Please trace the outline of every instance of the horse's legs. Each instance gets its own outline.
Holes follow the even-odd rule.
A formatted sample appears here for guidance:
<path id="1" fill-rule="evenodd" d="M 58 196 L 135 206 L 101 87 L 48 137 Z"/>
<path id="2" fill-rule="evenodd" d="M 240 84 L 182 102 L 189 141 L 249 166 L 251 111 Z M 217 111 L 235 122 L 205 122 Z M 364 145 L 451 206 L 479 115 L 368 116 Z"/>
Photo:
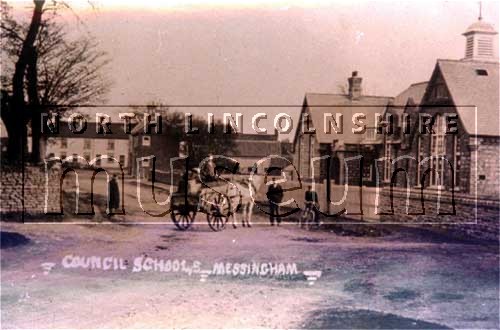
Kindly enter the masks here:
<path id="1" fill-rule="evenodd" d="M 251 227 L 252 223 L 251 218 L 252 220 L 252 215 L 253 211 L 254 203 L 253 201 L 249 201 L 246 208 L 247 210 L 247 219 L 246 217 L 248 227 Z"/>
<path id="2" fill-rule="evenodd" d="M 244 202 L 242 202 L 241 207 L 241 222 L 243 227 L 247 226 L 246 225 L 246 203 Z"/>
<path id="3" fill-rule="evenodd" d="M 232 222 L 232 224 L 233 228 L 237 228 L 237 212 L 235 212 L 231 214 Z"/>

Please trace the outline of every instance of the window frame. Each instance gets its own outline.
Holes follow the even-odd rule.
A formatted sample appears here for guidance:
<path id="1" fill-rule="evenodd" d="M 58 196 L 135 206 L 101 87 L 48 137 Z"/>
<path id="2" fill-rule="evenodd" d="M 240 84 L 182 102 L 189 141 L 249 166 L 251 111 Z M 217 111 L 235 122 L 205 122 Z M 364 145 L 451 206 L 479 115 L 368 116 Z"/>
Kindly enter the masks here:
<path id="1" fill-rule="evenodd" d="M 115 141 L 111 139 L 108 139 L 107 144 L 107 150 L 115 150 Z"/>
<path id="2" fill-rule="evenodd" d="M 442 158 L 446 158 L 446 122 L 443 115 L 437 114 L 434 119 L 433 132 L 430 136 L 430 161 L 431 163 L 430 168 L 434 170 L 431 171 L 430 185 L 436 187 L 444 187 L 445 185 L 444 174 L 445 160 Z"/>
<path id="3" fill-rule="evenodd" d="M 83 148 L 85 150 L 90 150 L 92 145 L 92 140 L 90 139 L 84 139 Z"/>
<path id="4" fill-rule="evenodd" d="M 150 147 L 151 145 L 151 136 L 147 135 L 143 135 L 141 141 L 141 145 L 145 147 Z"/>

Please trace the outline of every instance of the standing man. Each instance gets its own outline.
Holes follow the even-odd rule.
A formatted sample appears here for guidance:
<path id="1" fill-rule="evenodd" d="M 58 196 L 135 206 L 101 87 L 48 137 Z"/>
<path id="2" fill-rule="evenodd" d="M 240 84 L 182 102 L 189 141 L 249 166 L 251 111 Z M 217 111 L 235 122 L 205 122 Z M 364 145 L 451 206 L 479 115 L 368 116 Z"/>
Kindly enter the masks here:
<path id="1" fill-rule="evenodd" d="M 120 207 L 120 196 L 119 187 L 116 179 L 117 175 L 115 174 L 114 173 L 108 185 L 108 209 L 109 211 L 108 216 L 110 217 L 114 214 L 114 210 L 118 210 Z"/>
<path id="2" fill-rule="evenodd" d="M 305 208 L 314 212 L 314 220 L 318 225 L 319 223 L 319 214 L 317 206 L 318 204 L 318 196 L 316 192 L 312 190 L 312 186 L 309 185 L 307 190 L 305 193 Z"/>
<path id="3" fill-rule="evenodd" d="M 215 181 L 215 164 L 213 159 L 213 155 L 211 153 L 208 155 L 208 159 L 201 170 L 202 175 L 202 179 L 204 182 L 208 182 Z"/>
<path id="4" fill-rule="evenodd" d="M 281 219 L 279 215 L 279 203 L 281 203 L 283 196 L 283 190 L 281 186 L 277 183 L 275 178 L 273 178 L 272 183 L 269 187 L 267 192 L 267 196 L 270 203 L 270 220 L 271 226 L 274 226 L 274 221 L 276 220 L 278 226 L 280 225 Z"/>

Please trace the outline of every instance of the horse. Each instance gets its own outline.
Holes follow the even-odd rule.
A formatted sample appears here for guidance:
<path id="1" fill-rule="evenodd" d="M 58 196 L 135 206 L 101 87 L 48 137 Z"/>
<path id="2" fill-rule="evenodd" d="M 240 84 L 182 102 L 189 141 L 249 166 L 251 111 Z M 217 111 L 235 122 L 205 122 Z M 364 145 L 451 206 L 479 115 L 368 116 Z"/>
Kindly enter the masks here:
<path id="1" fill-rule="evenodd" d="M 243 227 L 252 227 L 252 217 L 254 204 L 254 200 L 257 189 L 253 182 L 247 179 L 241 181 L 233 182 L 232 183 L 228 192 L 228 196 L 232 201 L 238 198 L 238 203 L 241 207 L 241 223 Z M 238 207 L 236 206 L 232 216 L 232 222 L 233 228 L 237 228 L 237 223 L 236 214 Z"/>

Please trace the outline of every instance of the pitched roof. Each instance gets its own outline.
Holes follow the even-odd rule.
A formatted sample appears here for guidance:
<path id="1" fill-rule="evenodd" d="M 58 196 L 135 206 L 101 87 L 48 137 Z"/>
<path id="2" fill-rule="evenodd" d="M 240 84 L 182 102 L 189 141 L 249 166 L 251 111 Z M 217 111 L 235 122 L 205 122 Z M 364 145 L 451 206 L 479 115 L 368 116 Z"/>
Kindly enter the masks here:
<path id="1" fill-rule="evenodd" d="M 265 135 L 254 135 L 261 136 L 265 139 L 259 140 L 249 140 L 236 138 L 235 141 L 236 149 L 228 152 L 230 156 L 248 157 L 252 157 L 259 158 L 266 157 L 270 155 L 281 155 L 281 148 L 280 143 L 276 139 L 272 140 L 266 140 Z"/>
<path id="2" fill-rule="evenodd" d="M 343 94 L 328 94 L 306 93 L 302 112 L 308 107 L 312 124 L 316 130 L 316 137 L 319 143 L 332 143 L 333 139 L 341 141 L 345 144 L 358 144 L 363 142 L 366 138 L 364 134 L 354 134 L 352 131 L 352 118 L 355 113 L 362 113 L 366 115 L 366 119 L 362 120 L 366 127 L 375 127 L 375 114 L 384 114 L 388 105 L 393 99 L 392 97 L 372 96 L 362 96 L 358 99 L 354 100 L 347 95 Z M 342 134 L 332 131 L 329 135 L 324 129 L 324 113 L 330 113 L 335 117 L 335 113 L 342 113 L 344 122 Z"/>
<path id="3" fill-rule="evenodd" d="M 500 92 L 499 83 L 499 63 L 475 61 L 441 60 L 437 60 L 437 66 L 442 74 L 460 118 L 467 132 L 473 135 L 500 136 L 499 120 L 500 116 L 500 109 L 499 96 Z M 477 70 L 486 70 L 487 75 L 479 75 Z M 477 119 L 475 116 L 475 111 L 471 106 L 477 106 Z M 477 122 L 477 132 L 475 126 Z"/>
<path id="4" fill-rule="evenodd" d="M 398 107 L 405 107 L 411 99 L 413 105 L 418 105 L 420 104 L 425 93 L 428 84 L 427 80 L 426 82 L 415 83 L 410 85 L 409 87 L 394 98 L 393 106 Z"/>
<path id="5" fill-rule="evenodd" d="M 235 134 L 235 138 L 240 141 L 244 140 L 247 141 L 277 141 L 279 135 L 275 134 L 255 134 L 237 133 L 233 133 L 231 134 Z"/>
<path id="6" fill-rule="evenodd" d="M 59 126 L 59 130 L 58 134 L 46 133 L 44 134 L 48 137 L 57 138 L 75 138 L 98 139 L 128 139 L 128 134 L 125 133 L 123 123 L 111 123 L 109 127 L 111 133 L 107 134 L 101 134 L 97 133 L 96 126 L 97 126 L 95 122 L 87 122 L 87 126 L 85 130 L 81 133 L 75 133 L 71 131 L 69 127 L 68 122 L 64 121 L 60 121 Z"/>

